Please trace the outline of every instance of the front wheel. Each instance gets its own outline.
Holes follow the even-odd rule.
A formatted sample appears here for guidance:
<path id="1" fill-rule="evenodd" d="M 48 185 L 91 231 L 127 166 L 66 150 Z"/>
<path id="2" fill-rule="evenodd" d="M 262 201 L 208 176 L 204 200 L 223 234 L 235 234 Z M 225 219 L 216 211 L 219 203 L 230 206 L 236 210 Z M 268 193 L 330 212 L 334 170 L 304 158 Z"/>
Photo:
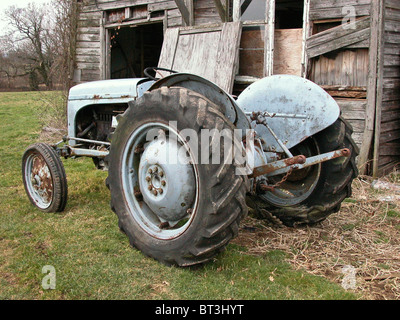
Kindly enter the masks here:
<path id="1" fill-rule="evenodd" d="M 24 186 L 29 199 L 38 209 L 44 212 L 60 212 L 64 210 L 67 200 L 67 180 L 63 164 L 55 150 L 47 144 L 43 143 L 38 143 L 28 147 L 24 153 L 22 159 L 22 174 Z"/>
<path id="2" fill-rule="evenodd" d="M 351 185 L 358 172 L 355 160 L 358 153 L 358 148 L 351 136 L 352 128 L 344 119 L 339 118 L 334 124 L 306 140 L 291 150 L 294 155 L 301 154 L 309 157 L 347 147 L 351 152 L 351 157 L 341 157 L 300 170 L 296 171 L 285 177 L 281 176 L 271 177 L 268 183 L 277 186 L 273 190 L 248 197 L 248 202 L 258 217 L 270 219 L 291 226 L 302 224 L 313 224 L 323 220 L 331 214 L 339 210 L 342 202 L 345 198 L 351 196 Z"/>
<path id="3" fill-rule="evenodd" d="M 217 159 L 204 159 L 206 163 L 198 161 L 199 151 L 210 148 L 209 141 L 202 141 L 200 133 L 202 129 L 213 129 L 234 131 L 234 125 L 219 111 L 219 107 L 201 95 L 183 88 L 165 87 L 146 93 L 139 99 L 131 104 L 120 119 L 112 141 L 109 157 L 109 175 L 106 181 L 111 193 L 111 208 L 118 215 L 120 229 L 127 234 L 131 244 L 147 255 L 168 265 L 189 266 L 208 261 L 225 248 L 229 241 L 237 235 L 239 222 L 247 213 L 245 197 L 248 187 L 247 177 L 236 174 L 236 165 L 224 162 L 224 151 L 221 143 Z"/>

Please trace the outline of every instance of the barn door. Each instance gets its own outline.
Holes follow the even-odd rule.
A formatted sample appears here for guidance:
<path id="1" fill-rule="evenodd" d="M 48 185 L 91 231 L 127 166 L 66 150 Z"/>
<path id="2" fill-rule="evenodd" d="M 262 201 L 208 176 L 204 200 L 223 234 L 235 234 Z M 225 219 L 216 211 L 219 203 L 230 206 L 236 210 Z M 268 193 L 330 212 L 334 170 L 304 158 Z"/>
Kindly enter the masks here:
<path id="1" fill-rule="evenodd" d="M 206 27 L 207 26 L 174 28 L 167 29 L 164 38 L 160 59 L 158 65 L 160 67 L 174 70 L 179 72 L 192 73 L 203 77 L 213 82 L 229 93 L 232 93 L 233 86 L 236 68 L 238 61 L 238 56 L 241 33 L 241 22 L 230 22 L 218 26 Z"/>

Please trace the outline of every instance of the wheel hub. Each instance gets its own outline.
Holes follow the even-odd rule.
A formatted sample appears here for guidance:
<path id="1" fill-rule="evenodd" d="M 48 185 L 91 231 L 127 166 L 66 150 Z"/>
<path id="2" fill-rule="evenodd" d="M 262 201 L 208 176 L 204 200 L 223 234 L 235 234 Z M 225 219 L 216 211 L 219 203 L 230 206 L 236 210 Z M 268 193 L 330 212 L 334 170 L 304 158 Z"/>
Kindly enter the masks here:
<path id="1" fill-rule="evenodd" d="M 158 139 L 153 141 L 147 146 L 142 155 L 139 166 L 139 183 L 143 199 L 153 212 L 163 221 L 169 222 L 173 224 L 188 215 L 195 197 L 195 177 L 192 165 L 187 163 L 186 152 L 179 152 L 183 146 L 175 142 L 170 142 L 164 139 Z"/>

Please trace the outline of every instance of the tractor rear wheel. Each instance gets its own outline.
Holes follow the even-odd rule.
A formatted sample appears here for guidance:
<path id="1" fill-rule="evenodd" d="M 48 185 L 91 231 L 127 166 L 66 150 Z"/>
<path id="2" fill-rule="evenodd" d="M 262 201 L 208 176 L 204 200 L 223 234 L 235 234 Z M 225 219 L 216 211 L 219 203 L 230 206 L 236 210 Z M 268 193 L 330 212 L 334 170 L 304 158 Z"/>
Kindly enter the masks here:
<path id="1" fill-rule="evenodd" d="M 342 148 L 349 148 L 352 156 L 338 158 L 293 172 L 287 176 L 272 177 L 267 183 L 277 186 L 273 190 L 248 197 L 248 205 L 253 209 L 256 216 L 267 219 L 290 226 L 302 224 L 312 224 L 322 221 L 331 214 L 339 210 L 342 202 L 345 198 L 351 196 L 351 185 L 353 180 L 358 174 L 355 158 L 358 154 L 358 148 L 351 137 L 352 129 L 350 124 L 340 117 L 333 125 L 309 138 L 291 150 L 294 155 L 302 154 L 308 157 Z"/>
<path id="2" fill-rule="evenodd" d="M 113 136 L 109 157 L 109 174 L 106 183 L 111 193 L 111 208 L 118 215 L 120 229 L 128 236 L 131 244 L 147 255 L 168 265 L 189 266 L 208 261 L 225 248 L 229 241 L 237 235 L 239 222 L 247 213 L 245 198 L 248 187 L 247 176 L 236 175 L 236 165 L 223 162 L 224 152 L 221 144 L 218 164 L 202 164 L 194 158 L 202 150 L 210 148 L 208 141 L 204 143 L 192 135 L 187 142 L 188 128 L 199 137 L 202 129 L 234 130 L 233 124 L 220 112 L 218 107 L 203 96 L 187 89 L 174 87 L 168 88 L 164 87 L 144 94 L 139 100 L 130 104 L 127 110 L 118 120 L 118 125 Z"/>

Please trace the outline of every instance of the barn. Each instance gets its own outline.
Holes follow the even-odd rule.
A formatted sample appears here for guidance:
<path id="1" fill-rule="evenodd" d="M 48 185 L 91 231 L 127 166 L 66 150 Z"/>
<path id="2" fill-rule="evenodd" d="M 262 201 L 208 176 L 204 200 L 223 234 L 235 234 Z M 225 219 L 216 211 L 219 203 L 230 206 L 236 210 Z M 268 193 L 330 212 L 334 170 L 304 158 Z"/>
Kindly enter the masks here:
<path id="1" fill-rule="evenodd" d="M 151 66 L 159 66 L 179 71 L 196 73 L 216 83 L 233 95 L 238 95 L 247 86 L 258 79 L 272 74 L 292 74 L 307 78 L 322 86 L 340 105 L 343 117 L 351 123 L 354 129 L 353 137 L 360 149 L 358 164 L 361 172 L 378 176 L 388 173 L 400 162 L 400 2 L 396 0 L 76 0 L 80 3 L 76 44 L 74 82 L 78 83 L 96 80 L 141 77 L 145 68 Z"/>

